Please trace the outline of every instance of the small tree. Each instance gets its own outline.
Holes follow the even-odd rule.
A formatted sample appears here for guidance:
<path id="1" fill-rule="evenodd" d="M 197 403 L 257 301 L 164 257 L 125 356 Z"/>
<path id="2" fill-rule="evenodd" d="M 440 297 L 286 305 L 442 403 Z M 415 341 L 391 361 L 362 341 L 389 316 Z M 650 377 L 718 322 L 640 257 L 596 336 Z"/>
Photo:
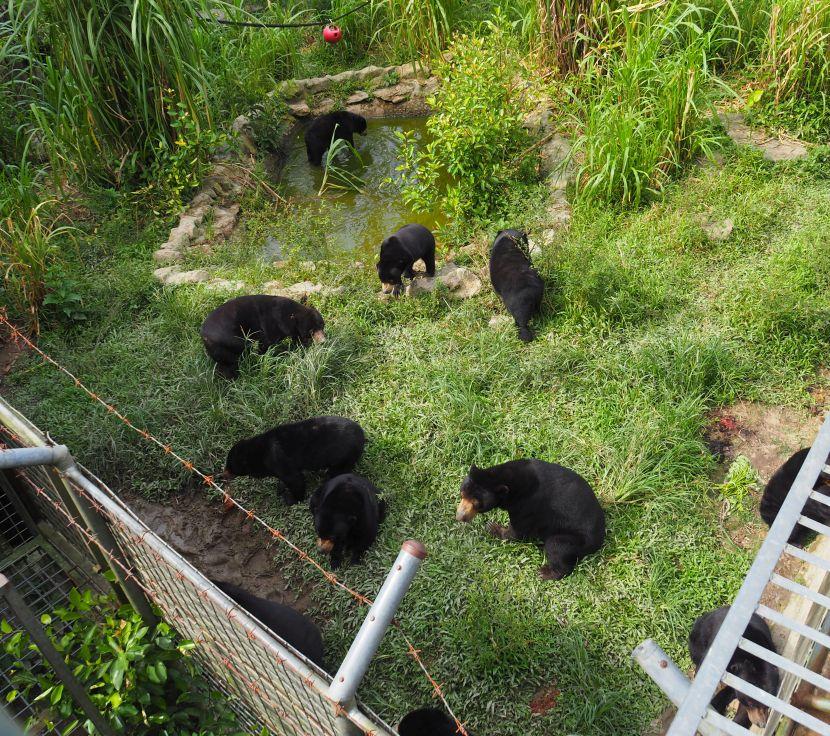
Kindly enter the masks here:
<path id="1" fill-rule="evenodd" d="M 524 82 L 521 61 L 511 36 L 499 26 L 494 26 L 491 34 L 484 36 L 458 36 L 435 70 L 442 84 L 428 102 L 435 112 L 426 123 L 430 141 L 419 150 L 412 135 L 402 134 L 404 160 L 400 168 L 403 174 L 403 196 L 410 205 L 423 212 L 439 205 L 452 219 L 485 215 L 494 209 L 511 183 L 531 177 L 534 168 L 519 155 L 529 142 L 529 135 L 522 125 L 532 103 Z"/>

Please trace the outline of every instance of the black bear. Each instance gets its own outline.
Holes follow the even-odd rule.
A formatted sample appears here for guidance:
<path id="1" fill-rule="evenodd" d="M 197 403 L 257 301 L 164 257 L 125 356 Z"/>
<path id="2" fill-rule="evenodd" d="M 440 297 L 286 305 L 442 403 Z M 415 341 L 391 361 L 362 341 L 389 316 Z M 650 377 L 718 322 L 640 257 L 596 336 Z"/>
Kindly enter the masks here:
<path id="1" fill-rule="evenodd" d="M 216 362 L 218 372 L 229 379 L 237 378 L 239 371 L 239 361 L 244 351 L 247 339 L 258 340 L 259 353 L 264 353 L 271 347 L 286 339 L 306 345 L 312 342 L 325 342 L 324 319 L 314 308 L 287 298 L 267 295 L 246 295 L 229 300 L 212 311 L 201 325 L 201 336 L 208 356 Z"/>
<path id="2" fill-rule="evenodd" d="M 779 683 L 779 672 L 775 666 L 741 649 L 737 649 L 728 666 L 728 672 L 773 695 L 777 694 Z M 718 713 L 723 714 L 730 703 L 737 698 L 739 706 L 734 721 L 747 728 L 751 723 L 760 726 L 765 726 L 768 711 L 767 707 L 746 695 L 726 685 L 711 701 L 711 705 Z M 695 622 L 689 637 L 689 651 L 696 668 L 699 668 L 729 610 L 729 606 L 724 606 L 701 616 Z M 743 636 L 748 640 L 777 654 L 770 630 L 765 621 L 758 614 L 753 614 Z"/>
<path id="3" fill-rule="evenodd" d="M 422 708 L 406 715 L 402 720 L 397 729 L 399 736 L 458 736 L 457 724 L 440 710 L 432 708 Z M 474 735 L 466 729 L 468 736 Z"/>
<path id="4" fill-rule="evenodd" d="M 302 500 L 305 496 L 304 470 L 327 470 L 330 478 L 352 470 L 361 457 L 366 441 L 365 435 L 359 424 L 347 418 L 332 416 L 321 416 L 293 423 L 286 423 L 259 435 L 237 442 L 229 452 L 222 478 L 229 480 L 236 476 L 250 476 L 255 478 L 276 477 L 285 485 L 284 500 L 289 505 Z"/>
<path id="5" fill-rule="evenodd" d="M 413 264 L 420 259 L 424 260 L 427 276 L 435 276 L 435 238 L 430 230 L 420 224 L 407 224 L 385 239 L 381 245 L 379 259 L 376 268 L 381 281 L 384 293 L 398 294 L 402 286 L 402 277 L 413 278 Z"/>
<path id="6" fill-rule="evenodd" d="M 793 483 L 805 460 L 810 448 L 803 448 L 792 455 L 772 476 L 766 486 L 760 504 L 760 515 L 767 525 L 771 526 L 788 494 Z M 803 515 L 818 522 L 825 524 L 830 523 L 830 507 L 814 499 L 808 499 L 803 508 Z M 789 539 L 790 544 L 801 546 L 815 534 L 814 530 L 797 523 Z M 824 495 L 830 496 L 830 480 L 820 476 L 813 488 Z"/>
<path id="7" fill-rule="evenodd" d="M 461 487 L 461 499 L 456 516 L 457 521 L 468 522 L 478 514 L 500 507 L 508 512 L 510 522 L 508 526 L 491 523 L 487 529 L 492 535 L 504 540 L 542 540 L 548 563 L 539 570 L 542 579 L 560 579 L 570 574 L 579 559 L 599 550 L 605 539 L 605 515 L 590 485 L 575 472 L 562 466 L 534 459 L 513 460 L 484 470 L 472 465 Z"/>
<path id="8" fill-rule="evenodd" d="M 319 629 L 310 619 L 286 605 L 261 598 L 231 583 L 220 581 L 211 581 L 230 598 L 274 633 L 319 667 L 324 668 L 323 647 L 322 637 Z"/>
<path id="9" fill-rule="evenodd" d="M 324 114 L 314 119 L 305 133 L 305 142 L 309 164 L 321 166 L 323 154 L 331 146 L 332 138 L 346 140 L 350 145 L 354 146 L 354 133 L 365 135 L 367 130 L 367 122 L 363 116 L 351 112 L 339 111 Z"/>
<path id="10" fill-rule="evenodd" d="M 521 340 L 525 342 L 533 341 L 534 334 L 528 327 L 528 322 L 540 307 L 544 290 L 544 282 L 532 265 L 527 253 L 528 247 L 527 235 L 521 231 L 509 229 L 500 231 L 497 235 L 490 252 L 489 268 L 491 281 L 494 289 L 500 297 L 513 318 Z"/>
<path id="11" fill-rule="evenodd" d="M 313 515 L 319 551 L 330 555 L 331 568 L 336 569 L 341 565 L 345 550 L 351 550 L 351 563 L 357 563 L 376 538 L 380 523 L 385 517 L 385 502 L 377 497 L 378 489 L 365 478 L 352 474 L 342 474 L 330 479 L 318 488 L 310 499 L 310 508 Z"/>

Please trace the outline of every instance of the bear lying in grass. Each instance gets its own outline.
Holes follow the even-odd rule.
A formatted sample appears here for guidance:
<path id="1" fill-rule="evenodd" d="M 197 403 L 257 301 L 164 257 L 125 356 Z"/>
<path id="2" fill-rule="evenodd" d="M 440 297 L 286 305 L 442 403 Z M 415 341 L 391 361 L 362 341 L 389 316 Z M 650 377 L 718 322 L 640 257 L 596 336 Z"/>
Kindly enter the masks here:
<path id="1" fill-rule="evenodd" d="M 599 550 L 605 539 L 605 515 L 590 485 L 574 471 L 559 465 L 533 459 L 511 461 L 486 469 L 481 469 L 473 465 L 461 488 L 461 499 L 456 515 L 457 521 L 468 522 L 478 514 L 497 508 L 507 510 L 510 520 L 508 527 L 492 523 L 487 528 L 492 535 L 504 540 L 542 540 L 548 563 L 539 570 L 542 579 L 561 579 L 571 573 L 579 559 Z"/>
<path id="2" fill-rule="evenodd" d="M 775 666 L 741 649 L 737 649 L 728 666 L 728 672 L 773 695 L 777 694 L 779 683 L 779 671 Z M 748 729 L 751 723 L 763 727 L 766 723 L 769 709 L 761 703 L 727 685 L 717 693 L 711 702 L 712 708 L 722 715 L 733 700 L 738 699 L 739 706 L 734 721 Z M 724 606 L 699 617 L 695 622 L 689 637 L 689 651 L 696 668 L 699 668 L 724 620 L 729 610 L 730 606 Z M 748 640 L 777 654 L 769 627 L 759 615 L 753 614 L 743 636 Z"/>
<path id="3" fill-rule="evenodd" d="M 438 709 L 430 708 L 423 708 L 407 714 L 402 720 L 397 728 L 399 736 L 457 736 L 458 732 L 456 723 L 447 715 Z M 468 736 L 474 735 L 466 729 Z"/>
<path id="4" fill-rule="evenodd" d="M 760 516 L 771 527 L 788 493 L 806 458 L 810 448 L 803 448 L 792 455 L 772 476 L 766 486 L 760 504 Z M 803 508 L 803 515 L 825 525 L 830 523 L 830 507 L 816 500 L 808 499 Z M 789 544 L 803 546 L 816 532 L 797 523 L 789 539 Z M 812 489 L 830 497 L 830 481 L 820 476 Z"/>
<path id="5" fill-rule="evenodd" d="M 410 279 L 414 278 L 413 265 L 419 258 L 425 262 L 427 276 L 435 276 L 435 238 L 430 230 L 420 224 L 409 224 L 402 227 L 395 233 L 386 238 L 381 245 L 379 259 L 376 268 L 381 281 L 384 293 L 399 294 L 402 287 L 402 276 Z"/>
<path id="6" fill-rule="evenodd" d="M 201 325 L 201 336 L 208 356 L 216 362 L 218 373 L 229 379 L 237 378 L 239 371 L 238 365 L 248 340 L 257 340 L 260 354 L 286 339 L 308 346 L 311 342 L 323 342 L 325 338 L 323 318 L 316 309 L 287 298 L 267 295 L 246 295 L 229 300 L 212 311 Z"/>
<path id="7" fill-rule="evenodd" d="M 534 336 L 528 325 L 530 319 L 539 311 L 544 291 L 543 280 L 532 266 L 528 254 L 528 242 L 526 233 L 516 230 L 502 230 L 497 235 L 491 249 L 489 265 L 490 276 L 493 287 L 504 303 L 513 318 L 521 340 L 525 342 L 532 341 Z"/>
<path id="8" fill-rule="evenodd" d="M 211 581 L 230 598 L 274 633 L 319 667 L 324 668 L 322 636 L 319 629 L 310 619 L 286 605 L 258 597 L 243 589 L 228 582 Z"/>
<path id="9" fill-rule="evenodd" d="M 364 117 L 354 113 L 343 111 L 338 111 L 324 114 L 314 119 L 305 133 L 305 142 L 308 160 L 313 165 L 318 166 L 322 165 L 322 157 L 331 144 L 332 138 L 345 140 L 354 147 L 354 133 L 365 135 L 367 130 L 367 123 Z"/>
<path id="10" fill-rule="evenodd" d="M 325 554 L 329 554 L 333 570 L 339 567 L 347 550 L 351 551 L 351 563 L 358 563 L 365 552 L 373 543 L 377 535 L 380 523 L 385 517 L 385 502 L 378 498 L 378 489 L 365 478 L 352 474 L 343 474 L 332 478 L 317 489 L 310 500 L 310 508 L 314 518 L 318 549 Z"/>
<path id="11" fill-rule="evenodd" d="M 305 480 L 302 471 L 313 470 L 326 470 L 330 478 L 352 470 L 360 459 L 366 442 L 365 435 L 359 424 L 346 418 L 333 416 L 321 416 L 298 422 L 282 424 L 262 434 L 237 442 L 229 452 L 222 478 L 229 480 L 236 476 L 249 476 L 257 478 L 276 477 L 284 486 L 283 498 L 289 506 L 305 498 Z"/>

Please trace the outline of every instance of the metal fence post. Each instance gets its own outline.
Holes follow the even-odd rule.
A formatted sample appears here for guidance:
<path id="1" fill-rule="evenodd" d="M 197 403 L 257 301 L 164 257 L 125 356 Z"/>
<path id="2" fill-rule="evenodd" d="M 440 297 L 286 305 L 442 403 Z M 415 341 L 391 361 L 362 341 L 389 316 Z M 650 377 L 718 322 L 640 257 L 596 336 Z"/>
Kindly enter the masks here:
<path id="1" fill-rule="evenodd" d="M 38 618 L 25 602 L 5 575 L 0 574 L 0 593 L 6 600 L 11 610 L 19 620 L 42 655 L 50 664 L 61 682 L 102 736 L 116 736 L 114 732 L 89 697 L 88 693 L 74 675 L 47 635 Z"/>
<path id="2" fill-rule="evenodd" d="M 347 710 L 353 706 L 357 688 L 366 672 L 375 653 L 414 577 L 427 555 L 424 545 L 414 540 L 407 540 L 403 544 L 400 552 L 355 638 L 331 683 L 328 694 L 331 699 Z M 348 736 L 353 732 L 346 718 L 338 718 L 338 729 L 343 736 Z"/>

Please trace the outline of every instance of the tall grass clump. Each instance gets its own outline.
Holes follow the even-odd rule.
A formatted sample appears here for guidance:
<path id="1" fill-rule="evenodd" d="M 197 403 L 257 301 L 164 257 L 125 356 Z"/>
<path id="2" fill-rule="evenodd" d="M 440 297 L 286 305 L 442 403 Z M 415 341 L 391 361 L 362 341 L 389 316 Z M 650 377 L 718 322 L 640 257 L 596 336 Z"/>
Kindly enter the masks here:
<path id="1" fill-rule="evenodd" d="M 170 124 L 164 90 L 168 89 L 199 125 L 209 125 L 208 88 L 204 63 L 205 33 L 197 15 L 207 9 L 200 0 L 55 0 L 39 3 L 28 18 L 49 48 L 49 57 L 44 70 L 41 101 L 33 108 L 56 173 L 113 184 L 142 171 L 143 165 L 155 155 L 159 139 L 173 148 L 177 134 Z"/>
<path id="2" fill-rule="evenodd" d="M 6 166 L 12 161 L 19 159 L 21 144 L 26 138 L 23 129 L 27 122 L 25 113 L 28 103 L 37 95 L 37 88 L 33 74 L 33 64 L 26 50 L 24 41 L 19 31 L 27 26 L 28 9 L 9 1 L 5 12 L 0 17 L 0 165 Z"/>
<path id="3" fill-rule="evenodd" d="M 799 0 L 782 0 L 773 4 L 769 17 L 769 25 L 762 53 L 760 75 L 764 87 L 759 116 L 762 122 L 781 123 L 792 129 L 794 133 L 823 142 L 830 136 L 830 0 L 814 0 L 810 2 Z"/>
<path id="4" fill-rule="evenodd" d="M 585 57 L 577 102 L 577 123 L 581 131 L 574 148 L 575 155 L 581 163 L 577 178 L 577 190 L 580 197 L 625 205 L 635 205 L 660 192 L 684 164 L 700 153 L 709 154 L 717 145 L 719 137 L 704 115 L 712 103 L 712 87 L 716 80 L 710 68 L 708 53 L 713 32 L 704 33 L 695 21 L 697 7 L 674 4 L 660 11 L 619 9 L 616 13 L 618 24 L 601 44 Z"/>
<path id="5" fill-rule="evenodd" d="M 522 121 L 533 104 L 521 80 L 526 76 L 513 38 L 502 26 L 494 26 L 488 36 L 460 36 L 450 45 L 446 59 L 437 63 L 435 71 L 443 83 L 428 102 L 435 113 L 426 122 L 430 140 L 425 147 L 417 148 L 413 137 L 403 136 L 403 196 L 412 205 L 425 212 L 438 205 L 453 219 L 458 220 L 475 216 L 485 216 L 496 208 L 510 186 L 531 176 L 532 168 L 519 156 L 530 141 Z"/>

